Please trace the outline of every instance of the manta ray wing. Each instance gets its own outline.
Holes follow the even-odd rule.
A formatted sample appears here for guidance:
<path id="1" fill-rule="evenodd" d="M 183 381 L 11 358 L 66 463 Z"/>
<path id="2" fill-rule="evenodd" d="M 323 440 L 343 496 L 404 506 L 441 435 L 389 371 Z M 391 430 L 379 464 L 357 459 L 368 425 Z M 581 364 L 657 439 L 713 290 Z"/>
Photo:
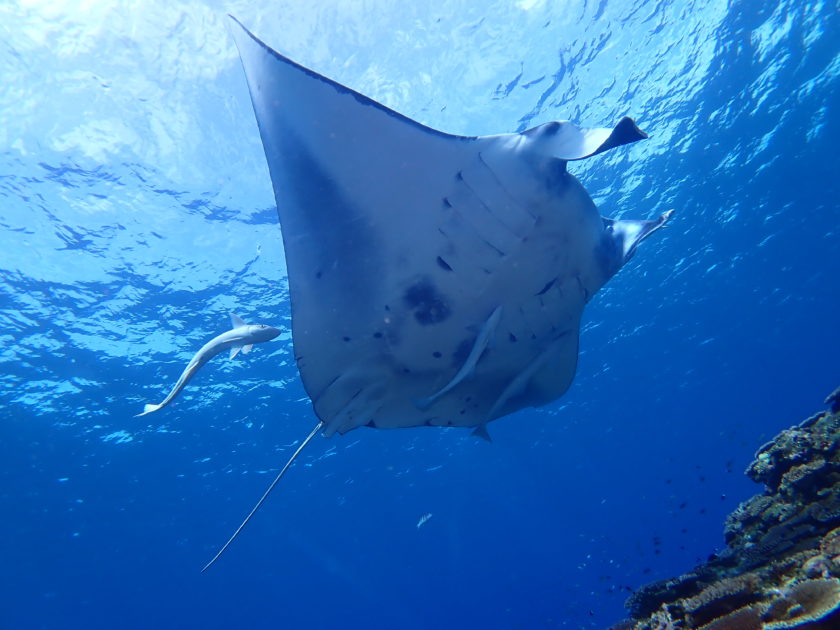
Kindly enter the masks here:
<path id="1" fill-rule="evenodd" d="M 519 134 L 473 137 L 449 135 L 421 125 L 278 54 L 243 28 L 234 29 L 274 187 L 286 255 L 291 298 L 293 347 L 303 383 L 327 435 L 365 425 L 384 429 L 425 425 L 477 427 L 520 408 L 548 403 L 566 392 L 576 369 L 580 316 L 586 302 L 631 256 L 636 244 L 665 221 L 603 221 L 583 187 L 566 170 L 565 164 L 646 137 L 628 117 L 611 129 L 582 129 L 569 122 L 551 122 Z"/>

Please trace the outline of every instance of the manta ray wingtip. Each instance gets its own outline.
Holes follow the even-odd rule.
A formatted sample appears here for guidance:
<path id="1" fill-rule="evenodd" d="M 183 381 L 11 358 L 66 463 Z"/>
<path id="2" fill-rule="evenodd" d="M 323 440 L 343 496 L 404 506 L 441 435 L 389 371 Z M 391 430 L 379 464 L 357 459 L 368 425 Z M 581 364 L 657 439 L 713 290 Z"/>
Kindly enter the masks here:
<path id="1" fill-rule="evenodd" d="M 625 132 L 629 132 L 633 135 L 638 136 L 638 139 L 647 139 L 651 136 L 639 127 L 634 118 L 627 116 L 623 116 L 616 125 L 615 129 Z"/>
<path id="2" fill-rule="evenodd" d="M 471 435 L 482 439 L 488 442 L 488 443 L 492 443 L 492 439 L 486 427 L 486 424 L 481 424 L 472 431 Z"/>

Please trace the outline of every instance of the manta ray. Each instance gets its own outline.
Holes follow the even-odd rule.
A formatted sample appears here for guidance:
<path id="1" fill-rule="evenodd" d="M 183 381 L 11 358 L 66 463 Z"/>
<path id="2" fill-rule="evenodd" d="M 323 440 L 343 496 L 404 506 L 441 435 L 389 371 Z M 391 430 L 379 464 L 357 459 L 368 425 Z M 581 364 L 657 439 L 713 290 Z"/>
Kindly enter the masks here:
<path id="1" fill-rule="evenodd" d="M 628 116 L 611 128 L 582 128 L 569 121 L 549 122 L 520 133 L 482 136 L 453 135 L 432 129 L 286 58 L 258 39 L 235 19 L 234 31 L 273 185 L 287 264 L 295 360 L 318 421 L 239 528 L 204 569 L 214 563 L 250 519 L 303 448 L 320 432 L 327 437 L 365 426 L 382 429 L 425 426 L 466 427 L 487 438 L 487 423 L 524 408 L 548 404 L 567 392 L 576 369 L 581 315 L 585 304 L 633 255 L 639 243 L 667 223 L 671 210 L 653 220 L 615 220 L 602 217 L 584 188 L 566 169 L 568 164 L 647 137 Z"/>

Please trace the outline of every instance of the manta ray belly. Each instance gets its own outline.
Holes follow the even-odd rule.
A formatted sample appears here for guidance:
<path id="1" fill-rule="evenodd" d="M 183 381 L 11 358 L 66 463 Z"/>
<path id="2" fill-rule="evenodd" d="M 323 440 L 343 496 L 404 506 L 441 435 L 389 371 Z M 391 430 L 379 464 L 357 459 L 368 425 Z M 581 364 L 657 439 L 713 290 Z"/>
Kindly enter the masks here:
<path id="1" fill-rule="evenodd" d="M 379 318 L 362 323 L 343 344 L 355 350 L 351 368 L 339 373 L 313 402 L 320 418 L 331 418 L 326 431 L 346 432 L 362 424 L 382 429 L 425 425 L 475 427 L 527 406 L 542 405 L 562 395 L 570 385 L 576 368 L 580 317 L 586 301 L 606 280 L 596 253 L 603 237 L 603 222 L 580 184 L 557 165 L 540 163 L 540 167 L 493 175 L 508 190 L 507 207 L 508 224 L 516 225 L 519 231 L 497 228 L 493 246 L 472 227 L 489 206 L 466 188 L 466 182 L 475 180 L 466 166 L 451 182 L 438 247 L 424 259 L 403 251 L 403 264 L 383 272 L 386 298 Z M 444 388 L 465 363 L 486 319 L 500 306 L 501 315 L 490 340 L 470 375 L 427 407 L 417 407 L 416 400 Z M 520 180 L 526 176 L 532 180 L 526 185 Z M 526 198 L 516 188 L 529 191 Z"/>

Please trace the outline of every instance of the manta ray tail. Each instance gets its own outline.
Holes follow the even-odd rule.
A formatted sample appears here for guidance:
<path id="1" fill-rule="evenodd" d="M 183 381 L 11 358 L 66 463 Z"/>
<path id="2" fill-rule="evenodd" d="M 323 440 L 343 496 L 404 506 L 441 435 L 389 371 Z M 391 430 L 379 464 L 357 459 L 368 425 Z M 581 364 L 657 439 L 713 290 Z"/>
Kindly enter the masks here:
<path id="1" fill-rule="evenodd" d="M 148 414 L 158 410 L 164 405 L 161 404 L 145 404 L 143 412 L 134 416 L 135 417 L 140 417 Z"/>
<path id="2" fill-rule="evenodd" d="M 218 559 L 231 544 L 249 521 L 265 501 L 271 492 L 282 477 L 301 452 L 314 437 L 319 430 L 323 427 L 324 422 L 319 422 L 308 436 L 303 441 L 277 475 L 262 496 L 232 535 L 211 560 L 205 565 L 201 571 L 202 573 L 215 563 Z"/>

